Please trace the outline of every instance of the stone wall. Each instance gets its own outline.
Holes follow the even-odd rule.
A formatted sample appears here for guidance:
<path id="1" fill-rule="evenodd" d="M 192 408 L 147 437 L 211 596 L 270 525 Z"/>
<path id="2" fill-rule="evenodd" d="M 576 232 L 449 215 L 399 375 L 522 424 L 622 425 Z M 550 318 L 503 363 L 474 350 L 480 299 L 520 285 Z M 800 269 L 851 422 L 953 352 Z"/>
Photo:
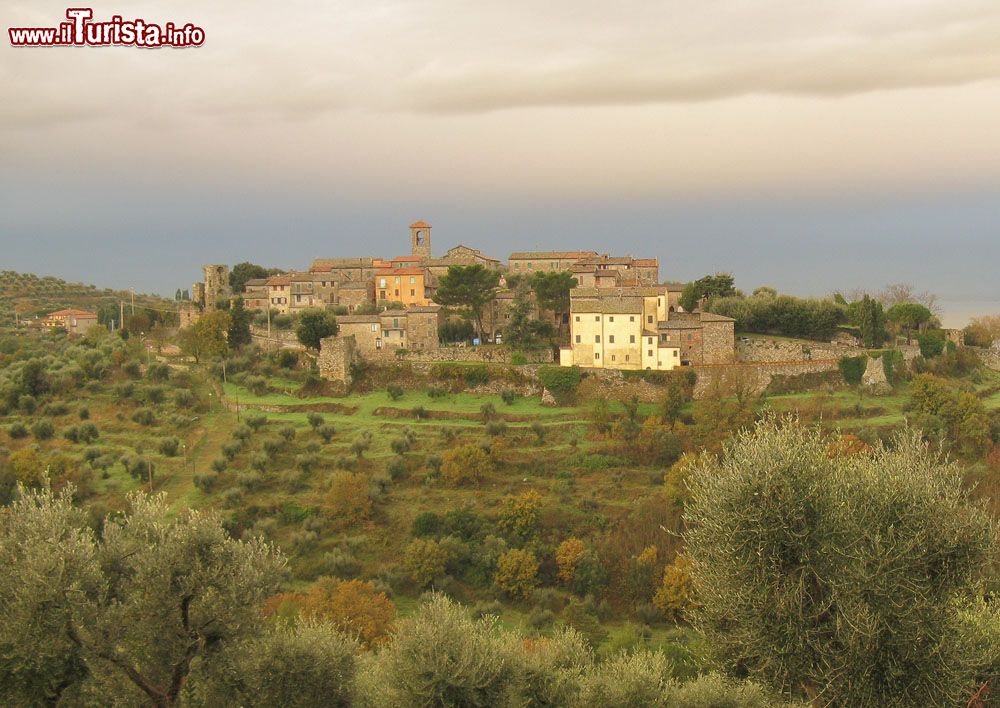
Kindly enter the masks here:
<path id="1" fill-rule="evenodd" d="M 295 333 L 291 331 L 283 330 L 278 330 L 272 327 L 270 337 L 268 337 L 267 328 L 261 327 L 251 326 L 251 336 L 253 343 L 267 350 L 283 349 L 289 349 L 301 351 L 307 348 L 299 342 Z"/>
<path id="2" fill-rule="evenodd" d="M 725 395 L 731 395 L 737 388 L 754 393 L 764 392 L 774 376 L 788 376 L 837 370 L 839 359 L 815 359 L 801 361 L 748 363 L 725 365 L 703 365 L 690 367 L 695 371 L 697 378 L 693 395 L 695 399 L 702 399 L 715 390 L 719 390 Z"/>
<path id="3" fill-rule="evenodd" d="M 981 360 L 985 366 L 991 369 L 1000 371 L 1000 349 L 995 348 L 983 349 L 978 352 Z"/>
<path id="4" fill-rule="evenodd" d="M 405 350 L 385 349 L 364 353 L 364 357 L 373 361 L 441 362 L 466 362 L 510 364 L 515 354 L 522 353 L 528 363 L 537 364 L 552 364 L 555 360 L 552 349 L 522 352 L 503 346 L 487 346 L 473 347 L 442 347 L 435 349 Z"/>
<path id="5" fill-rule="evenodd" d="M 739 361 L 748 363 L 753 362 L 796 362 L 816 360 L 838 359 L 844 356 L 856 356 L 864 353 L 864 349 L 841 341 L 828 343 L 802 340 L 753 338 L 737 341 L 737 352 Z"/>

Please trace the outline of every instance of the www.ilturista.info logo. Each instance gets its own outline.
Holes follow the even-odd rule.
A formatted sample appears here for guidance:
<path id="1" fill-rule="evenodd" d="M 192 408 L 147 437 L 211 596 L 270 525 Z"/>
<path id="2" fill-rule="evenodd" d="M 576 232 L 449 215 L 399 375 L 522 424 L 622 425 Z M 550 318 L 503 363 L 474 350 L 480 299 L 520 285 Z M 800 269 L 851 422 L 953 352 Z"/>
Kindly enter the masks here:
<path id="1" fill-rule="evenodd" d="M 205 30 L 190 23 L 179 25 L 169 21 L 161 26 L 138 18 L 127 22 L 117 14 L 107 21 L 93 22 L 93 8 L 69 8 L 65 11 L 69 22 L 60 22 L 57 27 L 37 28 L 9 28 L 8 32 L 11 44 L 16 47 L 91 46 L 130 46 L 150 48 L 171 47 L 177 48 L 202 46 L 205 39 Z"/>

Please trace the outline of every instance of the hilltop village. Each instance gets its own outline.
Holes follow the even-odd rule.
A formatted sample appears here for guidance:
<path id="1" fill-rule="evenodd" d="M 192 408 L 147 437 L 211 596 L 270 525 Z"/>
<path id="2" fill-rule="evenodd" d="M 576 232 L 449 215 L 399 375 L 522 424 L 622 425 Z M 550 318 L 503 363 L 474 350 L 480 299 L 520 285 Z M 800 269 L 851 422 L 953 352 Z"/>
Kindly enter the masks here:
<path id="1" fill-rule="evenodd" d="M 432 252 L 431 225 L 419 220 L 409 226 L 410 253 L 387 260 L 377 257 L 315 258 L 308 269 L 247 280 L 242 295 L 246 309 L 287 315 L 317 308 L 336 308 L 340 334 L 323 348 L 340 346 L 350 338 L 351 356 L 374 357 L 394 352 L 438 350 L 445 346 L 438 335 L 443 323 L 460 317 L 438 303 L 437 292 L 449 269 L 477 267 L 499 273 L 498 285 L 480 312 L 481 328 L 472 339 L 473 344 L 500 344 L 517 306 L 516 283 L 539 273 L 568 273 L 572 279 L 565 311 L 540 307 L 533 293 L 528 296 L 527 318 L 553 327 L 560 345 L 550 360 L 565 366 L 606 369 L 669 370 L 679 366 L 732 363 L 735 357 L 734 319 L 705 312 L 685 312 L 679 301 L 685 284 L 661 281 L 658 259 L 602 254 L 592 250 L 511 252 L 506 263 L 469 246 L 456 245 L 438 257 Z M 228 266 L 205 265 L 203 281 L 193 284 L 191 302 L 181 305 L 180 323 L 183 327 L 232 298 Z M 450 347 L 456 360 L 463 358 L 464 342 Z"/>

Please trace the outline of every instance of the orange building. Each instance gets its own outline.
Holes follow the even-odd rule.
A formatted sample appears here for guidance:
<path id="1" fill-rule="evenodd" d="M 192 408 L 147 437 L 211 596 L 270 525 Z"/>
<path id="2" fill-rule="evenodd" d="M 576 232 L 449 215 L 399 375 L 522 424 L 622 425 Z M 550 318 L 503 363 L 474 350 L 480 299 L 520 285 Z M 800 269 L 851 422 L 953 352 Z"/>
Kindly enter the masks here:
<path id="1" fill-rule="evenodd" d="M 375 274 L 375 287 L 376 301 L 380 303 L 389 302 L 398 302 L 408 307 L 415 305 L 431 305 L 427 292 L 427 281 L 426 272 L 423 268 L 409 267 L 391 267 L 377 270 Z"/>

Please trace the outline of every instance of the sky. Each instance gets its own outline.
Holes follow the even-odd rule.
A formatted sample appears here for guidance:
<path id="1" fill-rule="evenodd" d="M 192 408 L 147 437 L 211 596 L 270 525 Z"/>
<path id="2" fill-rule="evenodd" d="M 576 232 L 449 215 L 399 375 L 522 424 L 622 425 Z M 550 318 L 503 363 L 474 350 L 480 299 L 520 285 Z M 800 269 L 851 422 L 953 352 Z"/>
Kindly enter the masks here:
<path id="1" fill-rule="evenodd" d="M 234 2 L 111 0 L 94 8 L 95 17 L 191 22 L 205 29 L 205 45 L 186 49 L 0 47 L 0 267 L 167 294 L 196 280 L 201 263 L 249 261 L 300 269 L 316 256 L 400 255 L 408 250 L 408 223 L 430 221 L 435 253 L 462 242 L 504 259 L 514 249 L 586 249 L 660 259 L 662 279 L 683 280 L 730 270 L 745 291 L 764 284 L 805 296 L 906 282 L 938 294 L 950 319 L 1000 309 L 1000 128 L 1000 4 L 993 0 L 844 0 L 831 4 L 781 0 L 463 2 L 456 0 Z M 52 26 L 65 19 L 65 3 L 0 0 L 0 20 L 6 27 Z"/>

